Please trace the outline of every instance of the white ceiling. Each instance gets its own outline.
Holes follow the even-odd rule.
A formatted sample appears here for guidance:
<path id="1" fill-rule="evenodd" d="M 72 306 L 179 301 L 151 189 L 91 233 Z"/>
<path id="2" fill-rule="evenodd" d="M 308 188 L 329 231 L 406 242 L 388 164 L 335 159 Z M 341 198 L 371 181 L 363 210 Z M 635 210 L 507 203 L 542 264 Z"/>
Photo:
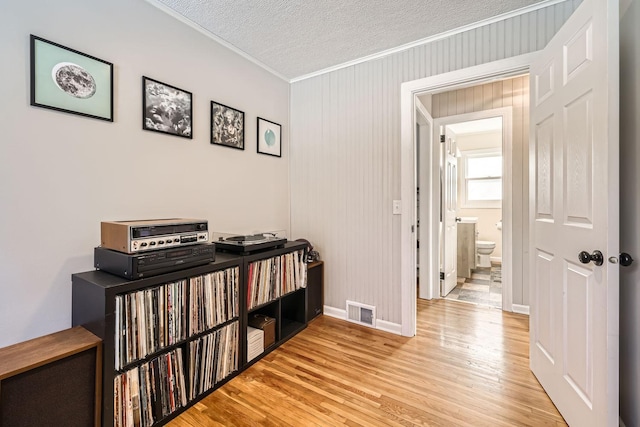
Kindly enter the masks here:
<path id="1" fill-rule="evenodd" d="M 538 3 L 547 3 L 553 0 L 314 0 L 146 0 L 152 4 L 195 27 L 243 54 L 286 80 L 294 79 L 389 50 Z"/>

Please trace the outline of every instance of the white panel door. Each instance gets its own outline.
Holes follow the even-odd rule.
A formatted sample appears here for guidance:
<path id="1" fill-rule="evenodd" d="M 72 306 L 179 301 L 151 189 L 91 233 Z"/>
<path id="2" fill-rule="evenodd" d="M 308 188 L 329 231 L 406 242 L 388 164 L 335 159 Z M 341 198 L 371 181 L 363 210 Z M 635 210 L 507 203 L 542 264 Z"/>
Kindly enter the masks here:
<path id="1" fill-rule="evenodd" d="M 437 176 L 433 179 L 432 153 L 436 152 L 433 146 L 433 133 L 434 125 L 432 116 L 425 109 L 415 113 L 421 115 L 422 120 L 419 121 L 419 135 L 418 166 L 419 207 L 418 224 L 418 233 L 419 249 L 418 253 L 419 275 L 419 292 L 418 297 L 424 299 L 430 299 L 434 297 L 433 286 L 438 283 L 438 269 L 436 263 L 432 261 L 432 253 L 437 254 L 439 240 L 430 237 L 430 222 L 435 215 L 432 211 L 432 205 L 427 195 L 431 194 L 430 187 L 433 181 L 437 181 Z"/>
<path id="2" fill-rule="evenodd" d="M 443 204 L 442 208 L 443 216 L 443 245 L 442 249 L 443 263 L 442 261 L 444 277 L 441 284 L 441 296 L 445 296 L 453 290 L 457 283 L 457 181 L 458 177 L 457 172 L 457 166 L 455 134 L 450 130 L 445 128 L 445 141 L 442 145 L 443 161 Z"/>
<path id="3" fill-rule="evenodd" d="M 617 23 L 617 1 L 585 0 L 542 52 L 531 68 L 530 192 L 531 196 L 531 282 L 530 359 L 531 369 L 570 426 L 618 426 L 618 264 L 608 258 L 618 256 L 618 150 L 617 29 L 611 31 L 611 23 Z M 602 254 L 602 262 L 587 257 L 599 250 Z M 578 254 L 586 250 L 581 261 Z"/>

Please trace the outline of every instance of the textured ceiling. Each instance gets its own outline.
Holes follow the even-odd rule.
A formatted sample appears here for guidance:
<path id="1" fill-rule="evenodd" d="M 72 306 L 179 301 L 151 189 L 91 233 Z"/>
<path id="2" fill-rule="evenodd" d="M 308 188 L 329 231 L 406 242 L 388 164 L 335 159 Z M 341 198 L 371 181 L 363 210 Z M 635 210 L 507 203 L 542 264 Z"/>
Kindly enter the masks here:
<path id="1" fill-rule="evenodd" d="M 278 73 L 286 79 L 292 79 L 387 50 L 537 3 L 543 0 L 312 0 L 147 0 L 173 14 L 180 15 L 200 27 Z"/>

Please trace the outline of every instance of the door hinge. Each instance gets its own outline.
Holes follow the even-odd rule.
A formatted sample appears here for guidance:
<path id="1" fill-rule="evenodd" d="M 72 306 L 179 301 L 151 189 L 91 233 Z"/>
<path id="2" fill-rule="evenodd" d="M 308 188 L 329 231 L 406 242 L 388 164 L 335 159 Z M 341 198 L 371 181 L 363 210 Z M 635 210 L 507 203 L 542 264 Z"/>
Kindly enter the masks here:
<path id="1" fill-rule="evenodd" d="M 444 272 L 440 272 L 439 275 L 440 273 L 440 280 L 444 280 L 445 278 Z"/>
<path id="2" fill-rule="evenodd" d="M 413 224 L 411 227 L 411 232 L 414 233 L 415 231 L 415 227 Z"/>
<path id="3" fill-rule="evenodd" d="M 440 135 L 440 142 L 443 143 L 445 142 L 445 135 L 443 134 L 444 135 Z"/>

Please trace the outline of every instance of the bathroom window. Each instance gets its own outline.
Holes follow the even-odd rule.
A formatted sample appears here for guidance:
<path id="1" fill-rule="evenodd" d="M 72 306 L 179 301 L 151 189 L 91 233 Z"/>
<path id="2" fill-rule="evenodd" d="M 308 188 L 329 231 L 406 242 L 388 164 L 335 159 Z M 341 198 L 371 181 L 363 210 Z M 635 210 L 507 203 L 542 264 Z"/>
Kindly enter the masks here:
<path id="1" fill-rule="evenodd" d="M 460 187 L 461 192 L 460 199 L 464 208 L 501 208 L 502 198 L 502 155 L 500 149 L 484 149 L 482 150 L 472 150 L 460 152 L 462 161 L 461 176 L 464 182 Z"/>

